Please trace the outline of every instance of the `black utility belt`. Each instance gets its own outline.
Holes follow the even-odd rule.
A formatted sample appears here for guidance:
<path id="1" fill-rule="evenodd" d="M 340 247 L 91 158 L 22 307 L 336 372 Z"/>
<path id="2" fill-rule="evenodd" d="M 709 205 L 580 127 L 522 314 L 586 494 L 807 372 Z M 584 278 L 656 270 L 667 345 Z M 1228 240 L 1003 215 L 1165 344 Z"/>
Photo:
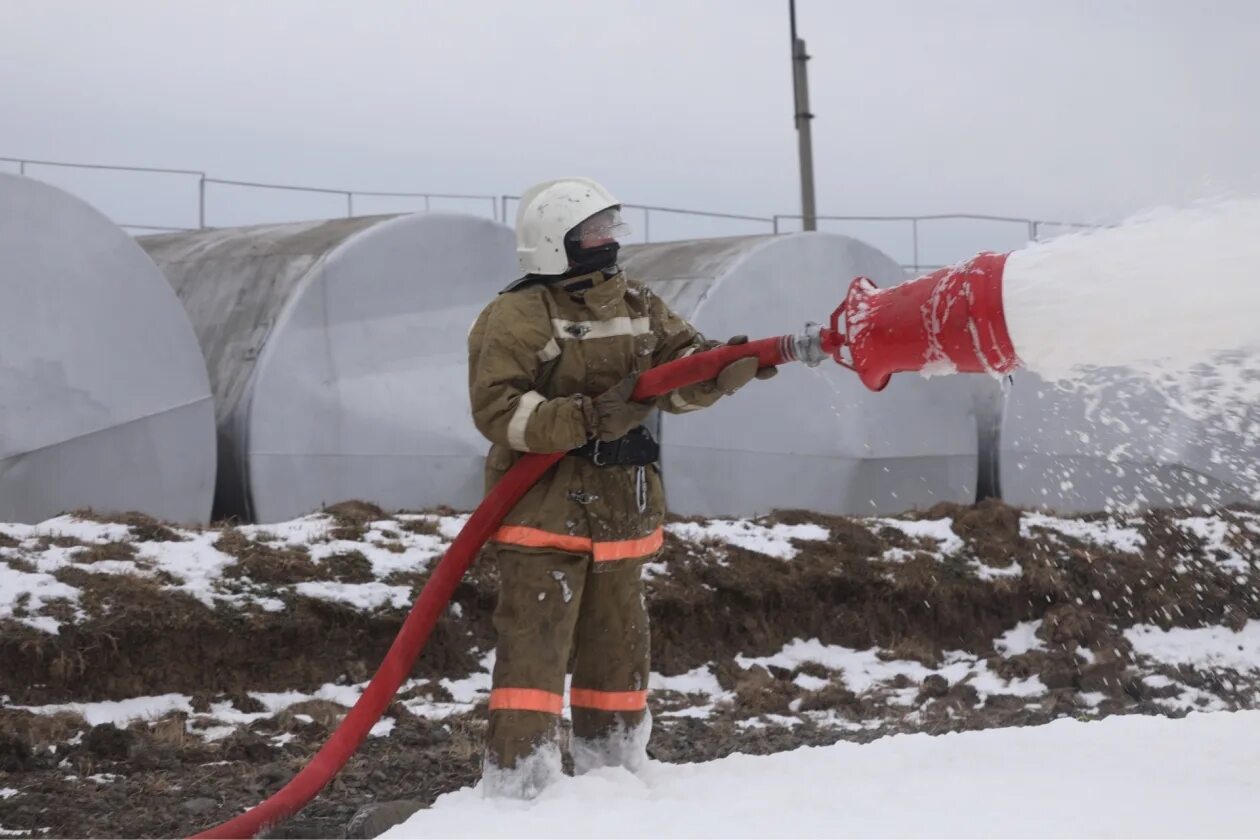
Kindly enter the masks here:
<path id="1" fill-rule="evenodd" d="M 577 449 L 572 450 L 567 454 L 585 458 L 597 466 L 646 466 L 658 462 L 660 454 L 660 446 L 646 427 L 639 425 L 622 437 L 612 441 L 604 441 L 593 439 Z"/>

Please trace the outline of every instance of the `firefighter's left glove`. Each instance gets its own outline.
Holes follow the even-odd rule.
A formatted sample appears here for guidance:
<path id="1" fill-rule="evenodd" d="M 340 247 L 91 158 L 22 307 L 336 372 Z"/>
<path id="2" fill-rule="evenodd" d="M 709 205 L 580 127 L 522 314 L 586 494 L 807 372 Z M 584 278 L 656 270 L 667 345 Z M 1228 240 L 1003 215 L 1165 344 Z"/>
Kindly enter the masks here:
<path id="1" fill-rule="evenodd" d="M 594 417 L 594 436 L 603 441 L 611 441 L 623 436 L 632 429 L 642 424 L 654 407 L 650 404 L 633 401 L 631 397 L 638 379 L 638 373 L 632 373 L 606 391 L 591 400 Z"/>
<path id="2" fill-rule="evenodd" d="M 715 380 L 719 390 L 728 395 L 732 394 L 754 378 L 763 380 L 771 378 L 776 375 L 778 371 L 776 366 L 759 367 L 759 363 L 756 357 L 745 357 L 726 366 L 720 371 Z M 747 344 L 748 339 L 747 335 L 739 335 L 730 339 L 726 344 L 733 345 Z"/>

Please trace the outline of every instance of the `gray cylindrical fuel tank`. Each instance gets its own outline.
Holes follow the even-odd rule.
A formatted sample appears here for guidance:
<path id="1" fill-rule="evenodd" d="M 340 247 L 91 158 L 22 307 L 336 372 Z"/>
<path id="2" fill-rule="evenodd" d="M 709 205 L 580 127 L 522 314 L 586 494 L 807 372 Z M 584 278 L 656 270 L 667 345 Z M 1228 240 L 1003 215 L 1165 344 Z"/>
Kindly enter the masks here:
<path id="1" fill-rule="evenodd" d="M 1027 372 L 1016 373 L 1006 400 L 999 458 L 1003 499 L 1010 504 L 1072 512 L 1197 506 L 1260 501 L 1260 403 L 1255 399 L 1257 358 L 1237 355 L 1197 368 L 1192 374 L 1167 380 L 1120 369 L 1096 369 L 1072 384 L 1054 384 Z"/>
<path id="2" fill-rule="evenodd" d="M 210 517 L 215 465 L 213 404 L 204 360 L 186 313 L 156 267 L 134 240 L 92 207 L 57 188 L 29 178 L 0 173 L 0 521 L 36 522 L 70 509 L 134 510 L 175 522 L 204 523 Z"/>
<path id="3" fill-rule="evenodd" d="M 471 509 L 482 497 L 481 467 L 487 445 L 473 426 L 466 396 L 466 334 L 480 309 L 517 274 L 513 233 L 489 219 L 447 214 L 418 214 L 248 227 L 146 237 L 139 240 L 167 276 L 189 312 L 207 358 L 216 401 L 221 460 L 215 511 L 266 523 L 291 518 L 346 499 L 364 499 L 392 509 L 446 505 Z"/>
<path id="4" fill-rule="evenodd" d="M 779 508 L 803 508 L 838 514 L 894 513 L 943 501 L 969 503 L 975 500 L 978 464 L 975 387 L 962 376 L 931 379 L 905 374 L 895 377 L 884 392 L 870 393 L 854 374 L 828 361 L 813 370 L 797 364 L 785 366 L 775 379 L 756 383 L 702 413 L 661 416 L 662 465 L 671 511 L 686 515 L 753 515 Z M 834 234 L 806 233 L 781 236 L 755 236 L 626 247 L 623 263 L 629 277 L 647 282 L 670 306 L 711 338 L 724 340 L 737 333 L 759 337 L 798 332 L 806 320 L 825 322 L 842 300 L 853 277 L 865 276 L 886 287 L 907 279 L 893 259 L 857 240 Z"/>

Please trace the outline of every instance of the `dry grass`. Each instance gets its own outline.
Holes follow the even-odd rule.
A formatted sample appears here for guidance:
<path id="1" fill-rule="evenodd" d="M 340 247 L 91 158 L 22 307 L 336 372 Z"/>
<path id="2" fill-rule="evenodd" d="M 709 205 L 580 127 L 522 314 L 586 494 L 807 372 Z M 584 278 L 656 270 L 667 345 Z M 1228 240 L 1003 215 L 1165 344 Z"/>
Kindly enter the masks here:
<path id="1" fill-rule="evenodd" d="M 115 514 L 106 514 L 90 510 L 73 511 L 73 515 L 81 519 L 102 523 L 120 524 L 129 527 L 136 541 L 141 542 L 182 542 L 186 539 L 167 525 L 145 514 L 132 511 Z"/>
<path id="2" fill-rule="evenodd" d="M 258 583 L 279 584 L 289 584 L 324 579 L 319 567 L 311 561 L 307 548 L 299 546 L 275 546 L 252 539 L 235 529 L 230 529 L 223 532 L 213 547 L 237 558 L 237 563 L 227 568 L 224 573 L 227 577 L 240 578 L 245 576 Z"/>
<path id="3" fill-rule="evenodd" d="M 355 550 L 335 554 L 321 560 L 318 566 L 331 578 L 343 583 L 362 583 L 369 582 L 375 579 L 370 561 L 359 551 Z"/>
<path id="4" fill-rule="evenodd" d="M 76 552 L 72 556 L 73 562 L 81 564 L 90 564 L 105 561 L 133 561 L 136 557 L 138 552 L 134 544 L 127 542 L 109 542 L 103 544 L 93 545 Z"/>
<path id="5" fill-rule="evenodd" d="M 363 539 L 371 522 L 388 518 L 387 514 L 379 507 L 371 503 L 351 499 L 328 507 L 323 511 L 334 518 L 337 526 L 330 530 L 329 535 L 332 539 L 357 541 Z"/>
<path id="6" fill-rule="evenodd" d="M 275 721 L 282 730 L 289 731 L 302 725 L 297 719 L 297 715 L 306 715 L 322 728 L 326 730 L 330 730 L 337 726 L 347 711 L 346 707 L 332 701 L 319 699 L 312 699 L 293 704 L 283 710 L 275 716 Z"/>
<path id="7" fill-rule="evenodd" d="M 60 712 L 48 715 L 43 715 L 8 708 L 0 710 L 0 739 L 15 739 L 32 750 L 42 751 L 53 745 L 63 744 L 70 740 L 78 733 L 86 731 L 90 728 L 82 716 L 73 712 Z"/>

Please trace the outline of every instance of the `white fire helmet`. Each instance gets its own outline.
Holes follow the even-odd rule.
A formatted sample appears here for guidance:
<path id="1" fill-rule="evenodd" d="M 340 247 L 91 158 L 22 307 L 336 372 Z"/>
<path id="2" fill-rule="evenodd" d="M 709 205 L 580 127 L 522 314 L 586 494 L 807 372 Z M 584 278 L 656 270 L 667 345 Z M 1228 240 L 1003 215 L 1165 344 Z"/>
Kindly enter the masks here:
<path id="1" fill-rule="evenodd" d="M 570 262 L 565 243 L 566 235 L 573 233 L 587 240 L 586 244 L 615 241 L 629 232 L 629 228 L 620 218 L 620 202 L 600 184 L 588 178 L 570 177 L 541 183 L 527 190 L 520 198 L 516 222 L 517 251 L 520 268 L 525 274 L 546 275 L 562 275 L 568 271 Z"/>

